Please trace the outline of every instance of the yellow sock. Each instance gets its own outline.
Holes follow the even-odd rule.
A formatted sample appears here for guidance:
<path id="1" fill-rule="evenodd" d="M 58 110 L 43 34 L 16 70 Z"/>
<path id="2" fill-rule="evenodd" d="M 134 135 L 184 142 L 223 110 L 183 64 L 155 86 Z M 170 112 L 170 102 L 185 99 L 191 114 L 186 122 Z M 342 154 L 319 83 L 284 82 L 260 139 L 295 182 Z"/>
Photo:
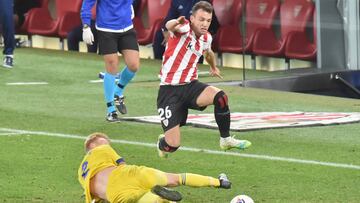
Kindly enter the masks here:
<path id="1" fill-rule="evenodd" d="M 209 176 L 205 176 L 196 174 L 188 173 L 184 173 L 179 175 L 179 180 L 180 184 L 188 186 L 197 187 L 219 187 L 220 185 L 220 181 L 217 179 Z"/>

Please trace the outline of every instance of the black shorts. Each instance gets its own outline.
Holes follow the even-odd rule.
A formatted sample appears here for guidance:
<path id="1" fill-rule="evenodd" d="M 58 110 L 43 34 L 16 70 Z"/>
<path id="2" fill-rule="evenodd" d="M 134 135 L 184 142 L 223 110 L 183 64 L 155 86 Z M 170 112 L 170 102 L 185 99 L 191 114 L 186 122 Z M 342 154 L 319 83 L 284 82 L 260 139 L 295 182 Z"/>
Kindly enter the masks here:
<path id="1" fill-rule="evenodd" d="M 164 132 L 178 125 L 182 126 L 186 124 L 187 117 L 188 113 L 188 109 L 193 109 L 202 111 L 207 107 L 201 107 L 196 104 L 196 101 L 198 97 L 208 85 L 195 80 L 188 84 L 175 86 L 167 85 L 161 85 L 158 93 L 157 104 L 158 112 L 160 116 L 162 125 Z"/>
<path id="2" fill-rule="evenodd" d="M 133 27 L 132 29 L 122 33 L 106 32 L 99 30 L 97 30 L 98 41 L 99 47 L 99 54 L 101 55 L 112 54 L 120 52 L 127 49 L 140 51 L 139 50 L 139 46 L 137 40 L 136 32 Z"/>

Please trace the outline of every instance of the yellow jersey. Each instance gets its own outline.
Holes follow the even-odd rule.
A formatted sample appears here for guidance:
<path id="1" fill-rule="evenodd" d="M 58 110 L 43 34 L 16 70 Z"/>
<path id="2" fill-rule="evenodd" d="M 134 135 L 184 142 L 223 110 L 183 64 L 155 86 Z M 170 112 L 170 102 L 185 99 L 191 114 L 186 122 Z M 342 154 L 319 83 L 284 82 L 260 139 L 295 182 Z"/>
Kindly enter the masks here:
<path id="1" fill-rule="evenodd" d="M 110 145 L 103 145 L 96 147 L 88 152 L 85 156 L 79 167 L 78 172 L 78 179 L 82 187 L 83 187 L 86 200 L 86 203 L 91 203 L 92 199 L 90 192 L 90 179 L 94 176 L 100 171 L 108 167 L 114 166 L 118 166 L 119 164 L 124 163 L 124 159 L 119 155 L 115 151 Z"/>

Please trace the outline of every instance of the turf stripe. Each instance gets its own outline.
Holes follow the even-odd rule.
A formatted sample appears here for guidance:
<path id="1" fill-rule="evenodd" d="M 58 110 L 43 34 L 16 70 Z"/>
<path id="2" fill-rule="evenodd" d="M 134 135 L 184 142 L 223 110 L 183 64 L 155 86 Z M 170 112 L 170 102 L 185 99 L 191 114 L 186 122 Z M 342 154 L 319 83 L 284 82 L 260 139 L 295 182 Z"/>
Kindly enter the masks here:
<path id="1" fill-rule="evenodd" d="M 339 168 L 344 168 L 351 169 L 360 170 L 360 165 L 345 164 L 341 163 L 325 162 L 313 160 L 306 160 L 291 158 L 273 156 L 242 153 L 232 152 L 228 152 L 213 150 L 197 148 L 187 147 L 180 147 L 181 150 L 195 152 L 199 152 L 218 155 L 235 156 L 249 158 L 266 160 L 279 161 L 295 163 L 304 164 L 325 166 Z M 18 134 L 41 135 L 55 137 L 67 138 L 78 139 L 85 139 L 85 136 L 74 135 L 68 134 L 56 133 L 37 131 L 30 131 L 14 129 L 4 128 L 0 128 L 0 132 L 1 131 L 5 132 L 3 134 L 7 133 L 10 135 L 14 133 Z M 153 148 L 157 145 L 153 143 L 148 143 L 132 141 L 112 139 L 110 140 L 114 143 L 116 143 L 133 145 L 149 147 Z"/>

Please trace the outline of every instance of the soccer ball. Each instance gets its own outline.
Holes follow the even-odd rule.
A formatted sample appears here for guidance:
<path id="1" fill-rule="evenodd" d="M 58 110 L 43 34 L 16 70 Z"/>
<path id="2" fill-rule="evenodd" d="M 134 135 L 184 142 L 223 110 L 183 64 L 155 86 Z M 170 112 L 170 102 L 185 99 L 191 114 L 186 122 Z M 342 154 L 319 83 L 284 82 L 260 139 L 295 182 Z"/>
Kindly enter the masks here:
<path id="1" fill-rule="evenodd" d="M 246 195 L 239 195 L 235 197 L 231 200 L 231 202 L 229 203 L 254 203 L 253 199 L 250 197 Z"/>

